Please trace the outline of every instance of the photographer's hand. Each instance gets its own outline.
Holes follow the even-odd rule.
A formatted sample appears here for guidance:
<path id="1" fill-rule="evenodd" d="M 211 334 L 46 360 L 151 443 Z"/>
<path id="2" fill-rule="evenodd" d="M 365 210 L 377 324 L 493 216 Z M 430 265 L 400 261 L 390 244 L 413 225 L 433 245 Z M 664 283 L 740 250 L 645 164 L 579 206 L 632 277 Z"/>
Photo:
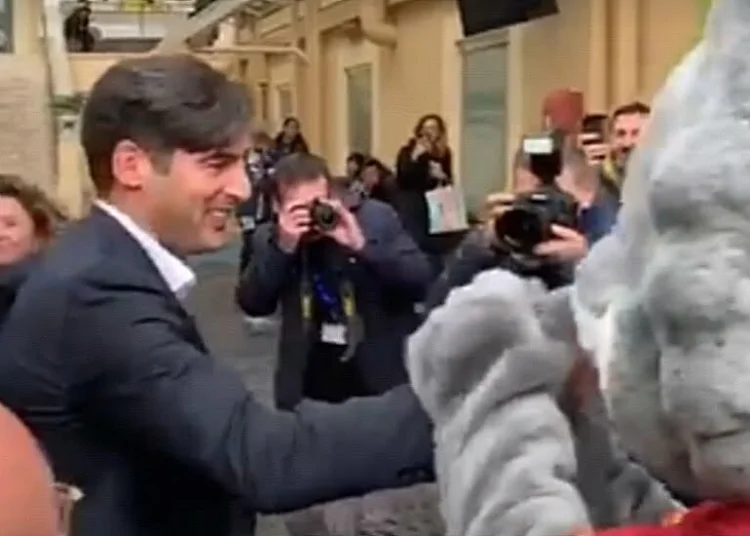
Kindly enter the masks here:
<path id="1" fill-rule="evenodd" d="M 540 244 L 534 249 L 534 253 L 539 256 L 548 257 L 560 262 L 577 262 L 584 258 L 588 252 L 588 243 L 585 236 L 584 236 L 574 229 L 558 225 L 552 225 L 552 232 L 555 234 L 556 238 Z"/>
<path id="2" fill-rule="evenodd" d="M 339 218 L 339 223 L 331 230 L 324 234 L 330 237 L 339 244 L 353 252 L 359 252 L 364 246 L 366 241 L 360 226 L 353 213 L 349 210 L 337 199 L 332 199 L 325 201 L 332 206 L 337 213 Z"/>
<path id="3" fill-rule="evenodd" d="M 306 205 L 298 205 L 285 206 L 279 213 L 278 220 L 278 231 L 277 242 L 280 249 L 286 253 L 290 254 L 295 252 L 302 237 L 311 230 L 312 223 L 310 218 L 309 209 Z"/>

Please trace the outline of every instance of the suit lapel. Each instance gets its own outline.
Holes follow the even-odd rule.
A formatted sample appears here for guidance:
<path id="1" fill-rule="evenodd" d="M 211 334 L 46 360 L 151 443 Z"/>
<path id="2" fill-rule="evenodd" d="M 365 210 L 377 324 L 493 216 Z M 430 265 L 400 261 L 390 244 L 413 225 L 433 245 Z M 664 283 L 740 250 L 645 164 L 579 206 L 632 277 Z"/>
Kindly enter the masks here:
<path id="1" fill-rule="evenodd" d="M 94 207 L 88 219 L 92 227 L 107 246 L 110 253 L 120 259 L 119 264 L 127 269 L 127 274 L 140 280 L 140 283 L 159 292 L 166 300 L 169 311 L 179 318 L 180 322 L 181 332 L 185 339 L 204 353 L 209 352 L 198 329 L 195 319 L 186 309 L 184 305 L 171 290 L 153 262 L 143 248 L 131 234 L 118 222 L 101 209 Z"/>

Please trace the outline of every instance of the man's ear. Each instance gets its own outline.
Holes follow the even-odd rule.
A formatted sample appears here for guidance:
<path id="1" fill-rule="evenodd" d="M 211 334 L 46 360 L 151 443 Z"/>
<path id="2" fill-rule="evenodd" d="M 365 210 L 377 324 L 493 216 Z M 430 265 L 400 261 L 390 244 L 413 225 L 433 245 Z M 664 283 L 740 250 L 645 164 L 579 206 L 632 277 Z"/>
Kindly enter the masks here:
<path id="1" fill-rule="evenodd" d="M 142 188 L 146 180 L 154 174 L 154 168 L 151 156 L 143 149 L 134 142 L 130 140 L 121 140 L 114 148 L 111 159 L 112 173 L 116 182 L 127 189 L 138 189 Z"/>

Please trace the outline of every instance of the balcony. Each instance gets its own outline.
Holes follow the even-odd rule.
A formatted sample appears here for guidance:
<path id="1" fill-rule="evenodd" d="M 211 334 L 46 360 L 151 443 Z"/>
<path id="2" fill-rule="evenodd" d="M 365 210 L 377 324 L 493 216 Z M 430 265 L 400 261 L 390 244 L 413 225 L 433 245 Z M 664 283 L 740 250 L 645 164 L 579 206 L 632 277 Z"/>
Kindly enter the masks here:
<path id="1" fill-rule="evenodd" d="M 154 0 L 152 4 L 140 0 L 94 0 L 89 3 L 91 10 L 91 25 L 98 41 L 119 40 L 131 41 L 140 39 L 153 41 L 163 38 L 168 28 L 185 20 L 194 9 L 194 0 Z M 76 0 L 61 0 L 62 14 L 66 16 L 74 11 L 81 4 Z"/>

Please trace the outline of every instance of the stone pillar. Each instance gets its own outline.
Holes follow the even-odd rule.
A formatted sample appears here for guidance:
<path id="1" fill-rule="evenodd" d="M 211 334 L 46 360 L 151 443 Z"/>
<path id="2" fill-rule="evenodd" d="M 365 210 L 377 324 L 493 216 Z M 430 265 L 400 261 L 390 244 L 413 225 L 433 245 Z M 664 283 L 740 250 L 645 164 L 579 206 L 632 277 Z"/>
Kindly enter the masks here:
<path id="1" fill-rule="evenodd" d="M 610 100 L 613 106 L 631 101 L 639 96 L 641 89 L 641 31 L 640 17 L 641 11 L 641 0 L 610 0 L 610 7 L 612 11 L 609 25 L 612 32 L 612 53 L 610 57 L 610 68 L 613 76 Z"/>
<path id="2" fill-rule="evenodd" d="M 302 121 L 305 134 L 313 151 L 320 152 L 323 140 L 322 131 L 322 94 L 321 90 L 322 80 L 322 70 L 321 35 L 319 21 L 320 0 L 306 0 L 304 18 L 305 49 L 309 62 L 305 73 L 304 96 L 302 109 L 304 113 Z"/>

